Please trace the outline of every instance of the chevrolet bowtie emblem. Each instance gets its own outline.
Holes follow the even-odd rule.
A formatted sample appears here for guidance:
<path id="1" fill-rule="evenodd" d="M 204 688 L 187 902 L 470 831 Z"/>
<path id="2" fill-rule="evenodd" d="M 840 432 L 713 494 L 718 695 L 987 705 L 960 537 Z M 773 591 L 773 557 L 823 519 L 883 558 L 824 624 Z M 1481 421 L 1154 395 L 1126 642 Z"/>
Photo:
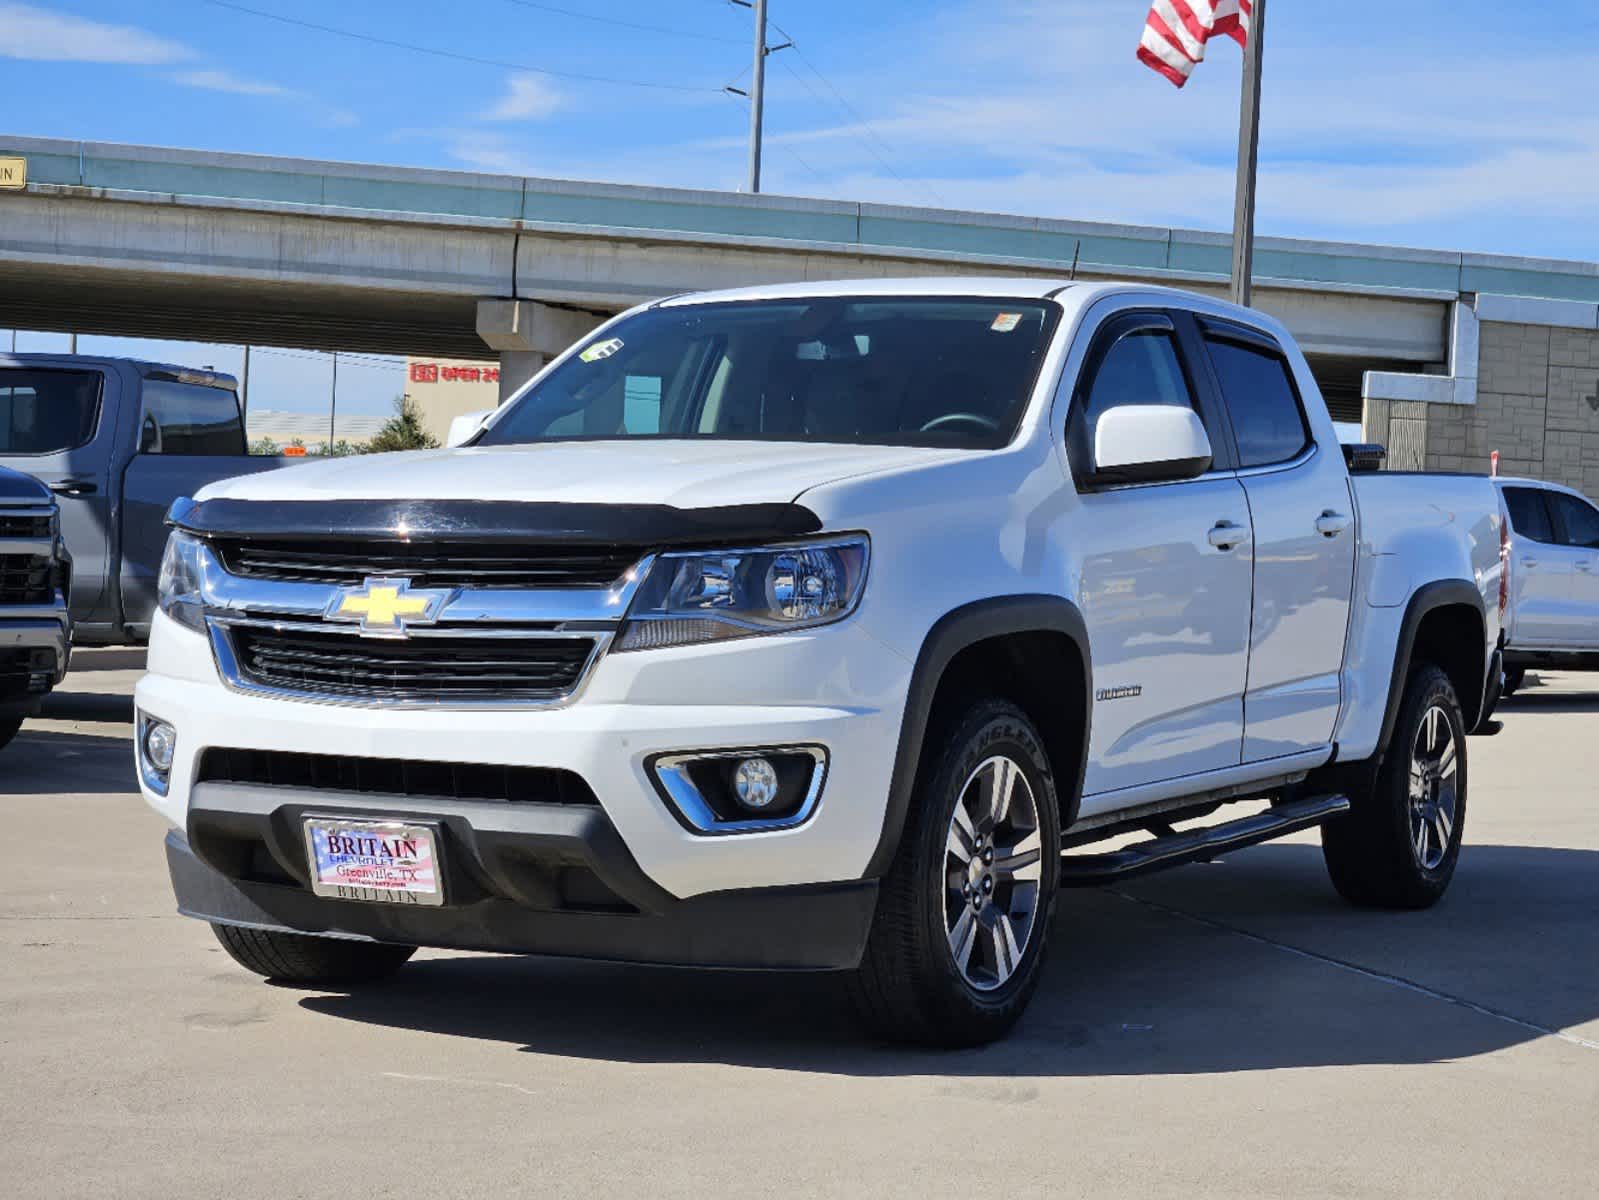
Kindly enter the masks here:
<path id="1" fill-rule="evenodd" d="M 367 578 L 361 586 L 341 589 L 327 608 L 325 618 L 330 621 L 359 622 L 362 635 L 380 637 L 404 637 L 409 626 L 435 623 L 452 594 L 451 589 L 412 589 L 407 578 Z"/>

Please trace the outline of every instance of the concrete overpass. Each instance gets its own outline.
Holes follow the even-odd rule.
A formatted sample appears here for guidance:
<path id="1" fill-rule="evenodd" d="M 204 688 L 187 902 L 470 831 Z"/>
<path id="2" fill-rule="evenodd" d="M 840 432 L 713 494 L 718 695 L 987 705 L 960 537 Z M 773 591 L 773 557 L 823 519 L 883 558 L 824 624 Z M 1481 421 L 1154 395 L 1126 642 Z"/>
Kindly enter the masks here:
<path id="1" fill-rule="evenodd" d="M 0 152 L 27 158 L 26 190 L 0 193 L 0 326 L 358 351 L 472 357 L 500 351 L 508 387 L 603 316 L 647 298 L 696 289 L 780 280 L 963 272 L 1140 279 L 1218 291 L 1226 286 L 1231 240 L 1213 233 L 839 202 L 362 165 L 0 135 Z M 1599 265 L 1263 238 L 1257 252 L 1257 302 L 1295 330 L 1335 399 L 1346 394 L 1364 368 L 1404 371 L 1448 369 L 1451 306 L 1476 292 L 1599 303 Z"/>

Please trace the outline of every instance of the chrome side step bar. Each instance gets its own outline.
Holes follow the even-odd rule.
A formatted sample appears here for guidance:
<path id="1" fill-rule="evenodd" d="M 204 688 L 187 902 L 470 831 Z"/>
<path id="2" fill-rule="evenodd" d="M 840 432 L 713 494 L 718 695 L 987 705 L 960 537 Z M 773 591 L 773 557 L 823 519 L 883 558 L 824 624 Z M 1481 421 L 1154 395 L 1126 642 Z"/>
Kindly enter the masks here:
<path id="1" fill-rule="evenodd" d="M 1345 795 L 1325 795 L 1280 804 L 1258 814 L 1217 825 L 1180 832 L 1170 832 L 1119 850 L 1098 854 L 1063 854 L 1060 882 L 1062 887 L 1098 886 L 1190 862 L 1207 859 L 1313 827 L 1350 809 L 1350 801 Z"/>

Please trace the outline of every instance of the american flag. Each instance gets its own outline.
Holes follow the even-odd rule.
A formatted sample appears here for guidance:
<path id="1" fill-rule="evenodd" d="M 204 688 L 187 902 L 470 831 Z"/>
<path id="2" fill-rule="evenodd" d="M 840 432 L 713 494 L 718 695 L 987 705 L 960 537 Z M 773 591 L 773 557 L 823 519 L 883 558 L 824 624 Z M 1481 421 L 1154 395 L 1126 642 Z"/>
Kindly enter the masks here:
<path id="1" fill-rule="evenodd" d="M 1138 58 L 1180 88 L 1186 83 L 1195 66 L 1204 59 L 1207 42 L 1215 35 L 1232 36 L 1241 46 L 1247 44 L 1254 0 L 1154 0 L 1138 50 Z"/>

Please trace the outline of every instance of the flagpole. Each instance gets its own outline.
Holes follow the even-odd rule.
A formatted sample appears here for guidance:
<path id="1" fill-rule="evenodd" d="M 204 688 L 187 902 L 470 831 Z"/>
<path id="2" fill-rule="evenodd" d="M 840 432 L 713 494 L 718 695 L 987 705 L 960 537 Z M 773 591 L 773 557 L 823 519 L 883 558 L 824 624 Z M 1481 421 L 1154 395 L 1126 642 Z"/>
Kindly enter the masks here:
<path id="1" fill-rule="evenodd" d="M 1245 49 L 1241 99 L 1241 118 L 1237 168 L 1232 273 L 1232 298 L 1238 305 L 1249 306 L 1252 301 L 1252 283 L 1262 69 L 1266 0 L 1254 0 L 1250 16 L 1249 35 Z"/>

